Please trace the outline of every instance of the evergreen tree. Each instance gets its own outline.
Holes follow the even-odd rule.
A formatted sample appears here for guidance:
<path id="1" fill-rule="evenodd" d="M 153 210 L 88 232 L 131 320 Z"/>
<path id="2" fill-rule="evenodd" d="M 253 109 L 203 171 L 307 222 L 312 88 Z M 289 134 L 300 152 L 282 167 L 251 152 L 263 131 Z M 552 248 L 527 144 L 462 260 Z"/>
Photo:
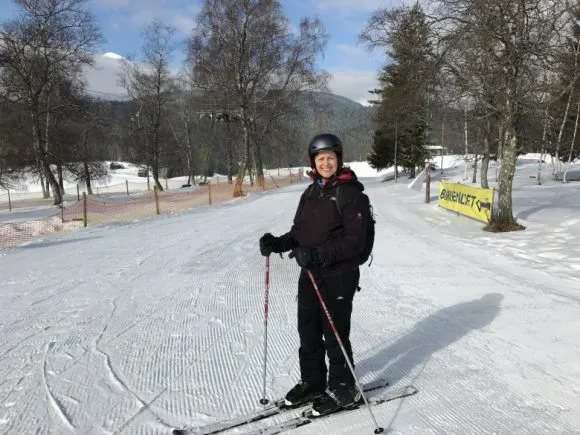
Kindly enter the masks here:
<path id="1" fill-rule="evenodd" d="M 402 166 L 410 171 L 412 177 L 415 173 L 415 167 L 423 165 L 427 154 L 426 150 L 430 105 L 435 85 L 434 81 L 436 64 L 434 60 L 431 31 L 425 13 L 417 2 L 414 6 L 379 11 L 371 19 L 361 36 L 362 40 L 372 46 L 380 45 L 375 41 L 376 29 L 387 30 L 387 53 L 393 62 L 383 67 L 379 77 L 380 89 L 373 92 L 379 96 L 375 103 L 378 107 L 375 119 L 375 131 L 373 149 L 368 161 L 374 168 L 379 169 L 392 166 L 396 161 L 398 166 Z"/>

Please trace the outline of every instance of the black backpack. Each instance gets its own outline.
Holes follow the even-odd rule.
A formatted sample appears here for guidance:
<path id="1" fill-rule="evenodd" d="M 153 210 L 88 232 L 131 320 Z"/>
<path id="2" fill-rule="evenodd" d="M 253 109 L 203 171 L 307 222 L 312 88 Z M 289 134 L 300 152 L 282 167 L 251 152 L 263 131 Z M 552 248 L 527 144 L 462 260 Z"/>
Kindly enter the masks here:
<path id="1" fill-rule="evenodd" d="M 361 192 L 363 199 L 364 206 L 367 210 L 367 227 L 365 245 L 363 249 L 359 254 L 359 265 L 366 263 L 371 256 L 375 237 L 375 224 L 376 222 L 374 218 L 373 208 L 367 195 Z M 339 185 L 336 187 L 335 200 L 339 214 L 342 218 L 342 211 L 344 207 L 342 203 L 341 189 L 348 185 Z M 372 257 L 369 265 L 370 266 L 372 262 Z"/>

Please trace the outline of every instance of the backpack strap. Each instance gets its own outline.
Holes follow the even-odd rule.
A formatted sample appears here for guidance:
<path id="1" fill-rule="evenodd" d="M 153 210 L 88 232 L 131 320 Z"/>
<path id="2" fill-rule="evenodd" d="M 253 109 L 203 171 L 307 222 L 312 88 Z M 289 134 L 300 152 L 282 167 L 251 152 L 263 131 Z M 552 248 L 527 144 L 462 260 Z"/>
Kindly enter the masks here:
<path id="1" fill-rule="evenodd" d="M 341 185 L 340 184 L 336 186 L 335 197 L 335 201 L 337 206 L 338 212 L 341 218 L 342 219 L 344 207 L 345 205 L 343 201 L 343 196 L 342 192 L 344 188 L 355 188 L 359 190 L 358 188 L 354 186 L 350 187 L 345 187 L 350 185 L 349 184 L 345 184 Z"/>

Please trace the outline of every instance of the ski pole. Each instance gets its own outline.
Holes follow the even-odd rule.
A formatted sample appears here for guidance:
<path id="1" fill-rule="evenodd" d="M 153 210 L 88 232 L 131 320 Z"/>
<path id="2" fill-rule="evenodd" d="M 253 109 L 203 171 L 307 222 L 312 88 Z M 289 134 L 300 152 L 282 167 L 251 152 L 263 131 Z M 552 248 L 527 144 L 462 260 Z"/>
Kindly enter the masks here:
<path id="1" fill-rule="evenodd" d="M 270 261 L 270 257 L 268 256 L 266 257 L 265 280 L 265 286 L 264 309 L 264 341 L 263 364 L 263 394 L 260 400 L 260 404 L 265 405 L 269 403 L 269 401 L 266 397 L 266 383 L 267 361 L 267 337 L 268 316 L 269 294 L 269 279 Z"/>
<path id="2" fill-rule="evenodd" d="M 325 301 L 320 292 L 315 279 L 311 271 L 307 269 L 306 270 L 325 314 L 328 320 L 332 330 L 335 336 L 349 368 L 368 410 L 375 427 L 374 434 L 380 434 L 384 432 L 384 428 L 379 427 L 373 412 L 366 398 L 362 387 L 358 379 L 355 374 L 354 368 L 347 353 L 342 341 L 326 305 Z"/>

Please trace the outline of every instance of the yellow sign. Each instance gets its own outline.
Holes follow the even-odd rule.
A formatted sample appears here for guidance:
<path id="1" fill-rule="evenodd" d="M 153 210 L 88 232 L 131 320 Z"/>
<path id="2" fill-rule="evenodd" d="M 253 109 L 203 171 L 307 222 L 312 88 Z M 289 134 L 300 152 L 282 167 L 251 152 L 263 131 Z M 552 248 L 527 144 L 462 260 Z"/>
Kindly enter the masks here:
<path id="1" fill-rule="evenodd" d="M 488 223 L 491 218 L 493 203 L 493 190 L 468 186 L 460 183 L 451 183 L 439 182 L 439 206 L 473 218 Z"/>

